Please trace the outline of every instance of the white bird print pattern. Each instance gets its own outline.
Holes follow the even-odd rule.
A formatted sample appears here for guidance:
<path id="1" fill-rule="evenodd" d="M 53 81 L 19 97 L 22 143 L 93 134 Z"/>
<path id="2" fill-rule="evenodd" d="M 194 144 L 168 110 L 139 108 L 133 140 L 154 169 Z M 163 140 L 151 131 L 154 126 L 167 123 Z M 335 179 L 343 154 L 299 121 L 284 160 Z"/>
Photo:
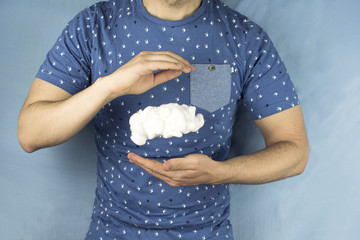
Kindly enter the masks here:
<path id="1" fill-rule="evenodd" d="M 227 81 L 230 92 L 228 102 L 221 108 L 212 112 L 197 108 L 205 117 L 204 129 L 176 138 L 167 139 L 161 138 L 150 140 L 143 146 L 138 147 L 130 139 L 131 134 L 128 122 L 130 115 L 147 106 L 158 106 L 164 103 L 173 102 L 192 105 L 190 81 L 195 81 L 192 74 L 185 74 L 158 86 L 141 95 L 135 96 L 123 96 L 105 105 L 93 119 L 98 156 L 98 170 L 96 196 L 90 227 L 85 240 L 96 239 L 110 240 L 118 239 L 234 239 L 229 219 L 229 189 L 227 184 L 215 185 L 201 185 L 186 187 L 173 187 L 151 175 L 143 169 L 130 163 L 126 156 L 130 152 L 135 152 L 141 156 L 163 162 L 172 157 L 183 157 L 192 153 L 204 154 L 219 162 L 225 160 L 230 148 L 231 129 L 239 103 L 244 105 L 252 119 L 260 119 L 298 105 L 299 100 L 285 67 L 267 34 L 249 19 L 226 6 L 218 0 L 205 1 L 197 11 L 186 19 L 174 22 L 157 19 L 148 13 L 140 0 L 112 0 L 97 3 L 82 11 L 69 22 L 37 73 L 37 77 L 56 85 L 72 94 L 79 92 L 91 85 L 100 77 L 107 76 L 125 64 L 142 51 L 171 51 L 185 58 L 193 64 L 200 64 L 214 67 L 214 72 L 223 65 L 229 66 L 230 78 L 221 80 Z M 212 68 L 206 67 L 203 74 L 211 78 Z M 206 96 L 208 101 L 216 101 L 216 96 Z M 213 88 L 221 94 L 221 89 Z"/>

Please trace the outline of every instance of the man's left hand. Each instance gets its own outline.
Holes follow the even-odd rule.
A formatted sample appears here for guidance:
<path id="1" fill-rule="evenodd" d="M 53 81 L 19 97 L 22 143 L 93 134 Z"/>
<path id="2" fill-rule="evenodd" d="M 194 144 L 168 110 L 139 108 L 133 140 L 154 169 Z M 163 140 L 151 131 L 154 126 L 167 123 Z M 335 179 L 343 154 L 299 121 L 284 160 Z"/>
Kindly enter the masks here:
<path id="1" fill-rule="evenodd" d="M 189 186 L 203 184 L 210 184 L 214 185 L 223 183 L 224 175 L 225 162 L 214 161 L 208 156 L 200 154 L 192 154 L 182 158 L 176 158 L 170 159 L 163 163 L 153 160 L 144 158 L 134 153 L 129 153 L 128 157 L 130 161 L 146 170 L 147 172 L 174 187 L 177 186 Z"/>

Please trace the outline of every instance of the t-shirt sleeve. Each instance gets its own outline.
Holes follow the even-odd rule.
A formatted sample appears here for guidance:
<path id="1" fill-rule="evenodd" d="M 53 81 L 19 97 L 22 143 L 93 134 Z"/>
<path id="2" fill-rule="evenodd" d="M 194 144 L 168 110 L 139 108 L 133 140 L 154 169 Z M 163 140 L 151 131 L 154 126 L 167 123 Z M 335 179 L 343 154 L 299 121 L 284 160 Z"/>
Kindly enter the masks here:
<path id="1" fill-rule="evenodd" d="M 90 85 L 91 78 L 90 76 L 91 72 L 90 68 L 91 64 L 91 35 L 92 23 L 91 10 L 88 8 L 77 14 L 67 25 L 54 45 L 47 54 L 45 59 L 38 72 L 36 77 L 58 86 L 71 94 L 75 94 Z"/>
<path id="2" fill-rule="evenodd" d="M 285 110 L 300 104 L 295 89 L 284 64 L 269 37 L 259 26 L 253 24 L 246 34 L 246 44 L 245 57 L 246 67 L 243 85 L 243 92 L 242 96 L 244 105 L 253 120 L 260 119 Z"/>

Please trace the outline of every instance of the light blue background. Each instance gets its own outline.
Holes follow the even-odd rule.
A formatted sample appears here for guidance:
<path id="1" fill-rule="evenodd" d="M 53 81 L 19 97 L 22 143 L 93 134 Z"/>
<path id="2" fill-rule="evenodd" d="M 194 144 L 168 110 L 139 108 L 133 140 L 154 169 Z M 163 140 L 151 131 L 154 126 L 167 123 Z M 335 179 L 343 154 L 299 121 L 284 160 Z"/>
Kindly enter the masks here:
<path id="1" fill-rule="evenodd" d="M 228 4 L 258 23 L 267 31 L 286 64 L 300 97 L 311 147 L 309 162 L 305 173 L 299 176 L 273 183 L 254 186 L 237 185 L 231 187 L 232 195 L 231 218 L 237 240 L 331 240 L 335 239 L 350 240 L 360 239 L 360 189 L 359 161 L 360 105 L 360 79 L 359 75 L 360 37 L 360 0 L 271 0 L 246 0 L 234 1 L 226 0 Z M 22 151 L 16 139 L 17 117 L 35 75 L 47 52 L 54 43 L 67 22 L 78 12 L 97 0 L 0 0 L 0 110 L 0 240 L 74 240 L 83 239 L 88 228 L 94 196 L 96 169 L 96 155 L 92 129 L 88 127 L 70 141 L 60 146 L 42 150 L 29 155 Z M 237 122 L 233 154 L 246 154 L 263 147 L 262 137 L 245 111 L 241 111 Z"/>

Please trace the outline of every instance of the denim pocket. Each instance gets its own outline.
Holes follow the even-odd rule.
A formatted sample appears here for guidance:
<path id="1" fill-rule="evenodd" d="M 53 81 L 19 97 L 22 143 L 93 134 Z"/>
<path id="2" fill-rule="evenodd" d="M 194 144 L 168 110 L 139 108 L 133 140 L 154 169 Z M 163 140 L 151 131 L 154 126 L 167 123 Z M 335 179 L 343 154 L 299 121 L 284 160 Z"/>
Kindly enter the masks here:
<path id="1" fill-rule="evenodd" d="M 190 103 L 195 106 L 201 108 L 210 112 L 213 112 L 225 106 L 230 103 L 231 87 L 231 70 L 229 64 L 193 64 L 196 68 L 195 71 L 190 74 Z"/>

